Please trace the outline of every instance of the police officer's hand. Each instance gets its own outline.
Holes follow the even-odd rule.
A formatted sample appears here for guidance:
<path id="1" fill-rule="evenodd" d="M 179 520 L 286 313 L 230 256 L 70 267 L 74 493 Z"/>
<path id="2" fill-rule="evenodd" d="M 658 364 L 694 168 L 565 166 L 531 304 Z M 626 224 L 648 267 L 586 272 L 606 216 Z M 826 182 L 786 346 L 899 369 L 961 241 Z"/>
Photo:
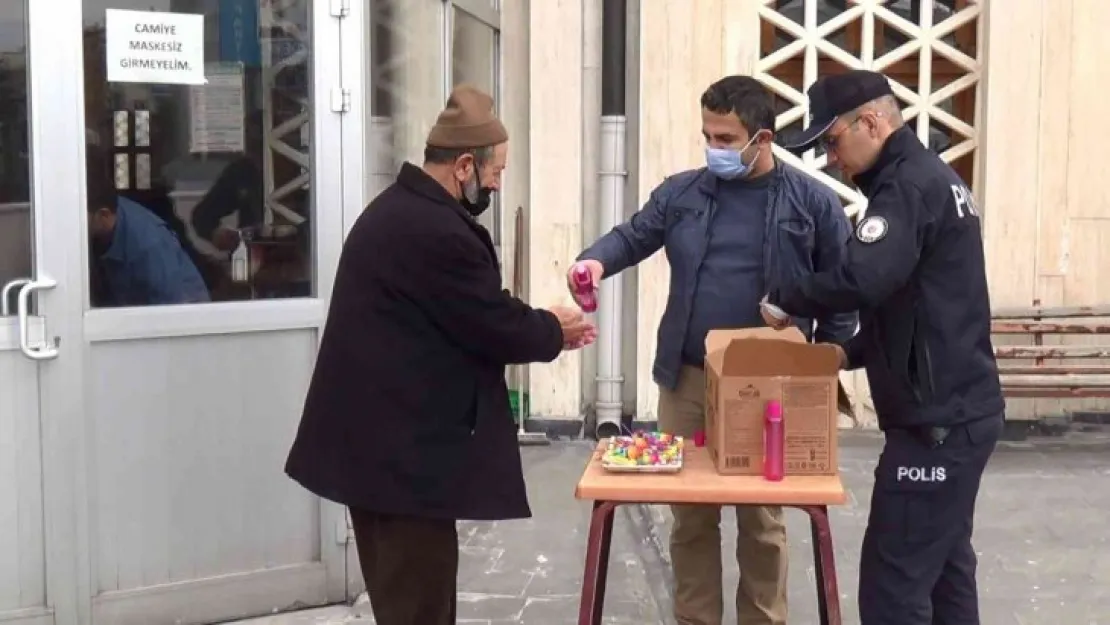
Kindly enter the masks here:
<path id="1" fill-rule="evenodd" d="M 836 349 L 838 357 L 839 363 L 839 368 L 842 370 L 846 370 L 848 366 L 848 361 L 847 357 L 846 352 L 842 346 L 836 344 L 832 344 Z"/>
<path id="2" fill-rule="evenodd" d="M 787 327 L 791 324 L 791 317 L 781 309 L 774 305 L 769 303 L 766 295 L 760 303 L 760 313 L 765 323 L 769 326 L 777 330 L 781 330 Z"/>

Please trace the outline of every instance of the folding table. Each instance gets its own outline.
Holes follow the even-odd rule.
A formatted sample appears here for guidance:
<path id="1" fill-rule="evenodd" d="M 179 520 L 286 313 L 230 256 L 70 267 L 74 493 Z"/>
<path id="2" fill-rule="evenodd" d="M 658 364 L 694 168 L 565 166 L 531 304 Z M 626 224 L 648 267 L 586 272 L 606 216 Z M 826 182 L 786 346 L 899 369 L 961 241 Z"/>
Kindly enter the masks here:
<path id="1" fill-rule="evenodd" d="M 759 476 L 725 476 L 717 474 L 707 449 L 690 446 L 684 450 L 684 468 L 676 474 L 632 474 L 608 472 L 602 468 L 600 458 L 606 446 L 603 442 L 595 451 L 576 488 L 576 498 L 594 501 L 589 531 L 578 625 L 601 625 L 614 514 L 617 506 L 630 504 L 770 505 L 796 508 L 806 512 L 811 521 L 817 595 L 821 625 L 842 625 L 828 507 L 846 503 L 846 494 L 839 476 L 789 476 L 779 482 L 770 482 Z"/>

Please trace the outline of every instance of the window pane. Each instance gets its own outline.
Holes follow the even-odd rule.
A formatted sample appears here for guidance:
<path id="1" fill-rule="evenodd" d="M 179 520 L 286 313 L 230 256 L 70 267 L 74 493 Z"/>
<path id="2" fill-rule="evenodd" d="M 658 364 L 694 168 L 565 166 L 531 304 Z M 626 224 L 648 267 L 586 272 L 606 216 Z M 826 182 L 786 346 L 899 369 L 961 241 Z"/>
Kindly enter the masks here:
<path id="1" fill-rule="evenodd" d="M 453 29 L 451 63 L 453 84 L 468 83 L 476 86 L 494 96 L 495 106 L 499 109 L 499 98 L 497 87 L 496 72 L 497 32 L 490 26 L 457 7 L 453 7 Z M 500 255 L 501 239 L 502 207 L 499 194 L 494 194 L 491 208 L 479 217 L 479 221 L 489 230 L 495 246 Z"/>
<path id="2" fill-rule="evenodd" d="M 459 8 L 453 8 L 453 19 L 452 72 L 453 84 L 470 83 L 491 94 L 495 93 L 496 88 L 494 55 L 496 33 L 494 29 Z"/>
<path id="3" fill-rule="evenodd" d="M 387 0 L 369 0 L 372 42 L 371 84 L 374 90 L 371 107 L 375 140 L 381 144 L 375 149 L 370 161 L 373 171 L 383 179 L 392 178 L 403 161 L 421 164 L 427 135 L 445 102 L 442 21 L 444 5 L 441 1 Z"/>
<path id="4" fill-rule="evenodd" d="M 401 163 L 405 161 L 422 164 L 427 135 L 446 102 L 448 86 L 467 81 L 497 97 L 494 53 L 496 41 L 493 29 L 446 2 L 427 0 L 370 0 L 369 9 L 372 46 L 371 81 L 372 87 L 370 131 L 371 135 L 368 151 L 368 194 L 374 196 L 392 182 Z M 489 228 L 496 244 L 500 239 L 498 194 L 494 194 L 492 207 L 479 220 Z M 444 17 L 449 18 L 451 49 L 446 49 L 443 28 Z"/>
<path id="5" fill-rule="evenodd" d="M 310 136 L 312 108 L 309 69 L 311 46 L 311 0 L 226 0 L 218 3 L 192 0 L 86 0 L 84 11 L 85 71 L 92 306 L 136 306 L 312 296 L 313 271 Z"/>

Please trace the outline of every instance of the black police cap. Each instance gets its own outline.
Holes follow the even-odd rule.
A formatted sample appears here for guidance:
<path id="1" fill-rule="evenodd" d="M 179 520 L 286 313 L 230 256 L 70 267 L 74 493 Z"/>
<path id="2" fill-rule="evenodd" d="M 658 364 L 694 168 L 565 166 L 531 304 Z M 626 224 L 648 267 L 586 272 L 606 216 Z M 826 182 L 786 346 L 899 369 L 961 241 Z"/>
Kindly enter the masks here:
<path id="1" fill-rule="evenodd" d="M 808 127 L 803 131 L 782 141 L 782 146 L 792 152 L 799 153 L 809 150 L 824 136 L 840 116 L 850 112 L 868 102 L 884 96 L 893 95 L 888 79 L 880 73 L 867 70 L 851 70 L 845 73 L 823 77 L 817 80 L 807 91 L 809 103 L 810 119 Z"/>

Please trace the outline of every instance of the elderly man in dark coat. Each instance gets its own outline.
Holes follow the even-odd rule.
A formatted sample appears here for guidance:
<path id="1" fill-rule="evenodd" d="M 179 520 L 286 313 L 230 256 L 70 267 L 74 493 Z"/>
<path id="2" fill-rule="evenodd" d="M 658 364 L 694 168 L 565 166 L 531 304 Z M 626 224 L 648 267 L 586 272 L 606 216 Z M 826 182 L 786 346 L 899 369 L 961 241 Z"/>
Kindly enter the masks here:
<path id="1" fill-rule="evenodd" d="M 469 86 L 460 86 L 452 94 L 428 137 L 423 168 L 404 163 L 396 181 L 368 206 L 348 235 L 339 264 L 328 320 L 300 425 L 285 471 L 312 493 L 349 506 L 362 568 L 377 625 L 445 625 L 454 623 L 458 548 L 456 519 L 493 520 L 528 518 L 530 513 L 504 375 L 506 364 L 553 361 L 561 352 L 591 342 L 596 332 L 576 308 L 533 309 L 502 289 L 499 265 L 489 233 L 476 220 L 499 186 L 507 155 L 507 131 L 493 113 L 493 98 Z"/>

